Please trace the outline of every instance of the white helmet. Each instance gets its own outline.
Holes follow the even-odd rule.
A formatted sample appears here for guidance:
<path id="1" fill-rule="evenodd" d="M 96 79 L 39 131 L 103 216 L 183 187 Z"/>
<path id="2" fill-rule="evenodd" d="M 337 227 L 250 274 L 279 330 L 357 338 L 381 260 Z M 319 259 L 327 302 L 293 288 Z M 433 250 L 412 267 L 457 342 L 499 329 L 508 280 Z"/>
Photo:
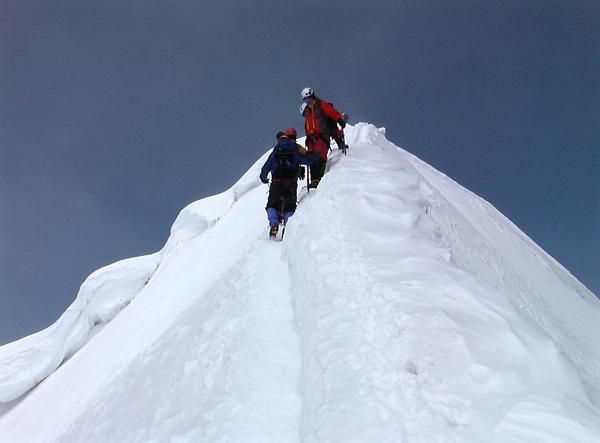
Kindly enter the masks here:
<path id="1" fill-rule="evenodd" d="M 301 116 L 303 116 L 304 118 L 306 111 L 307 105 L 306 103 L 302 103 L 300 108 L 300 112 Z"/>
<path id="2" fill-rule="evenodd" d="M 304 99 L 309 97 L 313 97 L 315 95 L 313 89 L 309 87 L 305 87 L 307 88 L 302 89 L 301 94 L 300 92 L 301 99 Z"/>

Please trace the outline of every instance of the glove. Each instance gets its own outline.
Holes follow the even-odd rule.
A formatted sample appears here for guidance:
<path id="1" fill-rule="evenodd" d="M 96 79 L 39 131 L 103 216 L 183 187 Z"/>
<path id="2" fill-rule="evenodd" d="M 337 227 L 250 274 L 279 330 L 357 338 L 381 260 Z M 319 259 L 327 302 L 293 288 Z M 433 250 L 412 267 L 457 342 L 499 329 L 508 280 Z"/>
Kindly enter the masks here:
<path id="1" fill-rule="evenodd" d="M 268 184 L 269 181 L 268 178 L 264 177 L 261 176 L 260 179 L 263 184 Z"/>
<path id="2" fill-rule="evenodd" d="M 340 126 L 343 130 L 344 129 L 346 125 L 346 121 L 345 121 L 342 119 L 338 120 L 337 122 Z"/>

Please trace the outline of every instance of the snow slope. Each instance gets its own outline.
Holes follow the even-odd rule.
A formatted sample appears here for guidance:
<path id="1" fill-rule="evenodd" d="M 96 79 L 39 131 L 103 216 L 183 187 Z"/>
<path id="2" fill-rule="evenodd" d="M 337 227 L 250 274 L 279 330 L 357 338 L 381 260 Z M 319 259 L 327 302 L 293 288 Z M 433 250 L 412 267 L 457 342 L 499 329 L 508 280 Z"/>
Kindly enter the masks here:
<path id="1" fill-rule="evenodd" d="M 257 180 L 264 155 L 229 191 L 191 204 L 179 214 L 165 248 L 157 254 L 116 263 L 93 274 L 84 282 L 76 302 L 49 329 L 0 348 L 0 399 L 5 405 L 0 417 L 0 441 L 244 441 L 424 441 L 600 441 L 599 387 L 600 381 L 600 302 L 581 284 L 490 205 L 412 155 L 386 141 L 384 131 L 363 123 L 347 128 L 348 157 L 333 151 L 326 176 L 315 193 L 302 191 L 299 209 L 288 225 L 284 243 L 266 239 L 266 187 Z"/>

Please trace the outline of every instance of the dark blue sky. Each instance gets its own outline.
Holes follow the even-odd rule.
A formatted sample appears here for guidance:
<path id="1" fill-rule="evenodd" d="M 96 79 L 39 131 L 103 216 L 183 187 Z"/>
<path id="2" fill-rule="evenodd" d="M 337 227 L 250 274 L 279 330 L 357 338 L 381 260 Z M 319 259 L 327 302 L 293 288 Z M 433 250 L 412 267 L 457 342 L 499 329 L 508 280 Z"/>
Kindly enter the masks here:
<path id="1" fill-rule="evenodd" d="M 193 1 L 0 1 L 0 345 L 41 329 L 54 322 L 75 297 L 79 286 L 90 272 L 119 259 L 154 252 L 163 246 L 176 215 L 187 203 L 227 189 L 272 143 L 276 130 L 292 125 L 300 128 L 298 91 L 307 84 L 351 116 L 351 122 L 366 121 L 388 128 L 388 137 L 493 204 L 598 295 L 600 291 L 600 80 L 600 3 L 596 1 L 512 0 L 467 1 L 423 0 L 378 2 L 320 1 L 197 2 Z"/>

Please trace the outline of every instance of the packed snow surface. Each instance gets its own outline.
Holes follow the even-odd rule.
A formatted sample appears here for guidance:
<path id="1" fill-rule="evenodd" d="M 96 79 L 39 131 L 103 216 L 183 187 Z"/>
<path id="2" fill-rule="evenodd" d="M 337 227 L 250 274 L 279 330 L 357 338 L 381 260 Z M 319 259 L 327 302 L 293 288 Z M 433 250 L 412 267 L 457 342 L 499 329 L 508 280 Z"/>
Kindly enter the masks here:
<path id="1" fill-rule="evenodd" d="M 300 190 L 298 212 L 289 222 L 283 243 L 268 240 L 265 207 L 267 187 L 257 180 L 264 155 L 229 191 L 191 204 L 178 215 L 166 246 L 157 254 L 117 262 L 92 274 L 84 283 L 76 300 L 52 327 L 0 348 L 0 442 L 185 442 L 190 441 L 249 442 L 406 442 L 487 441 L 600 442 L 600 303 L 585 287 L 488 203 L 386 139 L 383 130 L 363 123 L 347 128 L 348 156 L 332 150 L 327 173 L 316 191 Z"/>

